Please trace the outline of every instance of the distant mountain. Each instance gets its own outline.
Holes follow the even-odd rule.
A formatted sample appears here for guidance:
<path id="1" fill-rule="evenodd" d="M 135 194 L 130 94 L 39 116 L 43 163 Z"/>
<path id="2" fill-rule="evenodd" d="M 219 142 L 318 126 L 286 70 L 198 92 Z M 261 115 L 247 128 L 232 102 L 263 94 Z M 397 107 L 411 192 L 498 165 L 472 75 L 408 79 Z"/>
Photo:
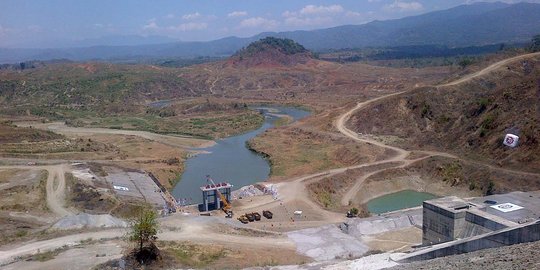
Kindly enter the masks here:
<path id="1" fill-rule="evenodd" d="M 463 5 L 451 9 L 427 13 L 422 15 L 387 21 L 375 21 L 361 25 L 350 25 L 310 31 L 298 31 L 274 33 L 264 33 L 248 38 L 231 37 L 207 42 L 180 42 L 150 45 L 130 46 L 96 46 L 84 48 L 56 49 L 0 49 L 0 63 L 12 62 L 28 60 L 45 60 L 55 58 L 64 58 L 72 60 L 113 59 L 129 59 L 141 57 L 164 57 L 226 56 L 234 54 L 237 50 L 252 42 L 268 36 L 291 39 L 302 44 L 308 49 L 317 51 L 333 49 L 422 45 L 440 45 L 452 47 L 461 47 L 503 43 L 523 42 L 530 40 L 533 35 L 540 33 L 540 4 L 528 3 L 507 4 L 503 3 L 477 3 L 470 5 Z M 123 43 L 107 43 L 120 45 Z"/>
<path id="2" fill-rule="evenodd" d="M 521 3 L 510 5 L 502 3 L 478 3 L 471 5 L 464 5 L 446 10 L 433 12 L 421 15 L 386 21 L 376 21 L 362 25 L 351 25 L 311 31 L 299 31 L 270 34 L 279 37 L 291 38 L 312 50 L 371 47 L 379 47 L 417 45 L 443 45 L 453 47 L 460 47 L 501 43 L 521 42 L 530 40 L 533 35 L 540 33 L 540 4 L 526 3 Z"/>
<path id="3" fill-rule="evenodd" d="M 178 42 L 179 40 L 164 36 L 159 36 L 153 35 L 149 36 L 131 35 L 121 35 L 117 36 L 106 36 L 97 38 L 87 39 L 80 40 L 71 42 L 62 47 L 80 47 L 103 46 L 132 46 L 145 45 L 160 44 Z"/>

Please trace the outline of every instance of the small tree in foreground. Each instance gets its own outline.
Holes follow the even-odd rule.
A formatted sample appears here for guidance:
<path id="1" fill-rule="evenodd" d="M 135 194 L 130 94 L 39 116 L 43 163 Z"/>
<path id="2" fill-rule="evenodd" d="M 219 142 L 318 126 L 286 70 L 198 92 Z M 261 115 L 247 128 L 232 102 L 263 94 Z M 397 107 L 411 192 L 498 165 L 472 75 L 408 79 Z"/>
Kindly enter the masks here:
<path id="1" fill-rule="evenodd" d="M 131 229 L 128 234 L 128 237 L 130 241 L 137 243 L 139 249 L 135 252 L 135 256 L 139 262 L 143 263 L 149 259 L 153 260 L 159 256 L 158 251 L 153 242 L 157 239 L 158 225 L 156 212 L 149 208 L 141 209 L 139 215 L 134 218 L 131 222 Z"/>

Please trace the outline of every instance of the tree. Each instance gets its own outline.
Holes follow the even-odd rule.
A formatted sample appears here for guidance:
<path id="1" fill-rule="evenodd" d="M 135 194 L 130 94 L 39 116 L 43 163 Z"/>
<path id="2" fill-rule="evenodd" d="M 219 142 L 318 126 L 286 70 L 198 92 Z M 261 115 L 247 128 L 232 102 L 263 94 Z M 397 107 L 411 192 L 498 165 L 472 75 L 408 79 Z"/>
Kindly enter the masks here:
<path id="1" fill-rule="evenodd" d="M 158 230 L 158 225 L 156 212 L 151 209 L 145 208 L 146 209 L 141 209 L 139 215 L 132 220 L 131 229 L 129 233 L 129 239 L 130 241 L 138 243 L 139 247 L 139 253 L 142 252 L 145 244 L 151 243 L 157 239 L 156 235 Z"/>
<path id="2" fill-rule="evenodd" d="M 460 61 L 459 60 L 458 65 L 463 69 L 464 69 L 468 66 L 474 63 L 473 59 L 469 58 L 470 57 L 466 57 L 464 58 Z"/>
<path id="3" fill-rule="evenodd" d="M 532 52 L 536 52 L 540 51 L 540 35 L 535 35 L 532 40 L 532 45 L 531 43 L 530 49 Z"/>

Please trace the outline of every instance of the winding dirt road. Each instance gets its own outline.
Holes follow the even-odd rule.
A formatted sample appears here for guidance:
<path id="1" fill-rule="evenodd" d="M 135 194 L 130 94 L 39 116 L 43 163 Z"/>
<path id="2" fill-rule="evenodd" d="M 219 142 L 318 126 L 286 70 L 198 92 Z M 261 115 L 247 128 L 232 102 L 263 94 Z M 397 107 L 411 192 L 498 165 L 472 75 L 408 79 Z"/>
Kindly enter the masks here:
<path id="1" fill-rule="evenodd" d="M 525 59 L 530 57 L 539 56 L 540 56 L 540 52 L 536 52 L 538 53 L 534 53 L 526 54 L 510 58 L 502 60 L 491 65 L 475 73 L 470 74 L 463 77 L 459 79 L 445 84 L 439 85 L 436 87 L 440 87 L 453 86 L 465 82 L 494 71 L 512 62 Z"/>
<path id="2" fill-rule="evenodd" d="M 364 180 L 377 173 L 390 169 L 405 167 L 415 162 L 429 157 L 440 156 L 464 160 L 454 155 L 449 153 L 429 151 L 416 151 L 428 155 L 417 160 L 408 160 L 407 157 L 411 152 L 397 147 L 387 145 L 378 141 L 360 136 L 355 132 L 346 127 L 346 123 L 354 113 L 364 108 L 368 105 L 381 100 L 404 93 L 409 91 L 403 91 L 397 93 L 386 95 L 357 104 L 356 106 L 339 117 L 335 123 L 336 128 L 344 135 L 359 142 L 368 143 L 384 148 L 395 151 L 397 155 L 379 162 L 388 162 L 397 161 L 402 163 L 401 165 L 372 172 L 359 178 L 346 194 L 342 197 L 341 204 L 348 205 L 349 201 L 358 193 Z M 522 55 L 502 60 L 487 67 L 479 71 L 452 82 L 436 86 L 437 88 L 456 85 L 466 82 L 494 71 L 510 63 L 536 56 L 540 56 L 540 53 L 532 53 L 530 54 Z M 488 167 L 493 170 L 504 171 L 510 173 L 518 174 L 535 175 L 540 176 L 539 174 L 518 171 L 496 167 L 495 166 L 474 161 L 465 160 L 465 161 Z M 372 165 L 375 163 L 367 163 L 366 166 Z"/>
<path id="3" fill-rule="evenodd" d="M 311 207 L 320 211 L 326 222 L 339 222 L 345 219 L 343 214 L 327 211 L 318 205 L 311 199 L 307 190 L 307 184 L 319 180 L 324 177 L 342 173 L 348 170 L 390 163 L 397 163 L 397 165 L 369 173 L 359 178 L 341 200 L 341 204 L 347 205 L 350 199 L 356 195 L 365 179 L 374 174 L 389 169 L 403 167 L 419 160 L 433 156 L 442 156 L 458 158 L 451 154 L 438 152 L 417 151 L 427 155 L 421 158 L 413 160 L 408 159 L 410 151 L 396 147 L 387 145 L 381 142 L 359 135 L 346 127 L 346 123 L 354 113 L 375 102 L 404 93 L 399 92 L 370 100 L 360 103 L 336 119 L 335 124 L 337 130 L 347 137 L 359 142 L 372 144 L 396 152 L 393 156 L 384 160 L 335 169 L 300 177 L 291 181 L 276 184 L 283 201 L 302 200 Z M 160 239 L 172 240 L 235 243 L 245 245 L 255 244 L 259 246 L 275 247 L 294 250 L 294 243 L 284 237 L 254 237 L 239 235 L 224 235 L 205 225 L 185 223 L 173 220 L 174 223 L 183 223 L 179 230 L 165 230 L 159 234 Z M 7 264 L 20 256 L 31 254 L 39 250 L 44 251 L 52 250 L 67 245 L 75 245 L 86 239 L 101 239 L 121 237 L 126 231 L 122 229 L 109 229 L 96 232 L 91 232 L 65 236 L 48 240 L 26 243 L 19 246 L 4 247 L 0 252 L 0 266 Z M 47 203 L 50 209 L 59 216 L 63 216 L 73 214 L 64 207 L 65 191 L 65 181 L 64 174 L 67 165 L 50 166 L 32 166 L 31 168 L 48 170 L 49 174 L 47 181 Z M 449 83 L 438 86 L 450 86 L 465 82 L 497 69 L 509 63 L 529 57 L 540 55 L 540 52 L 511 58 L 495 63 L 480 71 Z M 135 135 L 150 139 L 159 140 L 163 139 L 162 135 L 137 132 L 101 129 L 85 129 L 61 127 L 59 132 L 88 133 L 98 133 Z M 21 168 L 28 169 L 30 166 L 3 166 L 2 168 Z M 265 205 L 264 207 L 280 203 L 278 200 Z M 185 146 L 185 142 L 180 143 Z"/>

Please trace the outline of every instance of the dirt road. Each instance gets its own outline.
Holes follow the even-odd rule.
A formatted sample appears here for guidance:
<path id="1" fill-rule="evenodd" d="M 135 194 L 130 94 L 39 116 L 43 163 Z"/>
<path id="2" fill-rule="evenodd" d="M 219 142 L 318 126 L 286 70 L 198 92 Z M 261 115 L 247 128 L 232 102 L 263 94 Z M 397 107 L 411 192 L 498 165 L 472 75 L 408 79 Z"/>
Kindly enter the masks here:
<path id="1" fill-rule="evenodd" d="M 158 239 L 165 241 L 191 241 L 201 243 L 219 243 L 223 244 L 254 245 L 258 247 L 278 248 L 290 250 L 294 252 L 295 248 L 295 244 L 285 236 L 275 235 L 268 237 L 262 237 L 243 235 L 237 235 L 221 233 L 216 228 L 217 224 L 214 220 L 191 217 L 183 217 L 176 215 L 159 219 L 162 228 L 158 234 Z M 83 241 L 90 239 L 94 240 L 122 238 L 126 233 L 127 229 L 108 229 L 103 231 L 81 233 L 74 235 L 70 235 L 47 240 L 26 243 L 22 245 L 14 247 L 12 246 L 0 248 L 0 267 L 14 261 L 19 257 L 36 253 L 37 251 L 44 252 L 54 250 L 66 246 L 74 246 L 78 245 Z"/>
<path id="2" fill-rule="evenodd" d="M 385 162 L 398 161 L 403 163 L 398 166 L 384 169 L 370 173 L 358 179 L 355 183 L 342 198 L 341 205 L 347 205 L 349 201 L 358 193 L 365 179 L 372 175 L 389 169 L 402 168 L 422 159 L 435 156 L 441 156 L 459 159 L 479 165 L 490 167 L 490 169 L 503 171 L 514 174 L 539 175 L 537 174 L 506 169 L 497 167 L 487 164 L 462 159 L 454 155 L 449 153 L 430 151 L 416 151 L 427 155 L 423 158 L 415 160 L 407 160 L 410 151 L 396 147 L 387 145 L 381 142 L 361 136 L 355 132 L 346 127 L 346 123 L 354 113 L 364 108 L 371 103 L 385 99 L 394 96 L 399 95 L 408 91 L 403 91 L 397 93 L 386 95 L 357 104 L 356 106 L 339 117 L 335 123 L 336 128 L 344 135 L 359 142 L 368 143 L 384 148 L 395 151 L 397 155 L 379 162 Z M 493 64 L 479 71 L 452 82 L 437 86 L 437 88 L 460 84 L 494 71 L 512 62 L 536 56 L 540 56 L 540 52 L 518 56 L 506 59 Z M 368 163 L 363 166 L 375 165 L 373 163 Z"/>
<path id="3" fill-rule="evenodd" d="M 65 189 L 66 187 L 65 174 L 68 170 L 68 165 L 61 164 L 59 165 L 37 166 L 26 166 L 22 165 L 10 166 L 0 166 L 0 169 L 13 169 L 36 170 L 34 169 L 42 170 L 46 170 L 48 174 L 46 186 L 46 194 L 47 206 L 51 212 L 55 214 L 59 217 L 63 217 L 67 215 L 71 215 L 75 213 L 65 207 Z"/>
<path id="4" fill-rule="evenodd" d="M 463 77 L 457 80 L 444 84 L 437 86 L 439 87 L 443 87 L 457 85 L 475 78 L 486 74 L 496 70 L 512 62 L 536 56 L 540 56 L 540 52 L 536 52 L 538 53 L 534 53 L 522 55 L 506 59 L 503 60 L 495 63 L 479 71 Z"/>
<path id="5" fill-rule="evenodd" d="M 292 181 L 277 184 L 281 200 L 276 200 L 256 207 L 264 207 L 301 200 L 308 206 L 321 213 L 324 222 L 333 223 L 343 221 L 345 218 L 343 214 L 331 212 L 322 208 L 311 199 L 307 190 L 307 184 L 327 176 L 342 173 L 349 169 L 354 169 L 393 162 L 397 164 L 389 169 L 406 166 L 420 159 L 412 160 L 406 158 L 410 155 L 410 151 L 385 144 L 367 137 L 359 135 L 346 127 L 347 120 L 357 111 L 374 102 L 390 97 L 401 94 L 402 92 L 384 96 L 360 103 L 339 117 L 335 123 L 337 130 L 346 136 L 359 142 L 372 144 L 396 152 L 393 156 L 385 160 L 330 170 L 297 178 Z M 172 241 L 198 241 L 210 243 L 217 242 L 280 248 L 294 250 L 295 246 L 292 241 L 284 237 L 269 236 L 261 237 L 225 234 L 221 233 L 209 224 L 186 222 L 171 217 L 161 220 L 166 224 L 178 224 L 179 228 L 175 229 L 165 229 L 157 236 L 161 239 Z M 0 248 L 0 266 L 10 263 L 17 257 L 34 253 L 38 250 L 42 252 L 59 248 L 65 245 L 71 246 L 76 245 L 82 241 L 91 238 L 95 240 L 121 237 L 125 234 L 125 229 L 109 229 L 96 232 L 90 232 L 66 236 L 48 240 L 26 243 L 19 246 L 12 246 Z M 49 174 L 47 181 L 47 203 L 50 209 L 59 216 L 70 215 L 70 211 L 64 207 L 65 191 L 65 182 L 64 173 L 67 169 L 66 165 L 57 165 L 55 166 L 32 166 L 32 168 L 48 170 Z M 40 128 L 52 129 L 60 133 L 96 134 L 96 133 L 134 135 L 149 139 L 190 147 L 197 143 L 205 143 L 194 141 L 188 142 L 181 138 L 150 133 L 146 132 L 102 129 L 73 128 L 62 125 L 53 126 L 49 125 Z M 513 61 L 523 59 L 531 55 L 523 55 L 498 62 L 478 72 L 442 86 L 449 86 L 462 83 L 497 69 Z M 355 196 L 362 185 L 363 181 L 380 170 L 365 175 L 357 180 L 353 186 L 343 197 L 341 203 L 346 206 L 349 200 Z M 422 152 L 426 155 L 419 159 L 435 156 L 456 157 L 448 153 L 430 152 Z M 6 166 L 0 168 L 19 168 L 28 169 L 28 166 Z"/>
<path id="6" fill-rule="evenodd" d="M 154 141 L 159 142 L 172 147 L 190 148 L 197 147 L 202 148 L 212 146 L 216 142 L 207 140 L 193 138 L 159 134 L 145 131 L 130 130 L 97 128 L 72 127 L 66 126 L 64 122 L 36 123 L 21 122 L 16 124 L 19 126 L 32 126 L 32 127 L 46 130 L 50 130 L 60 134 L 69 135 L 84 135 L 101 134 L 126 135 L 135 136 Z"/>
<path id="7" fill-rule="evenodd" d="M 66 187 L 65 174 L 65 169 L 66 165 L 58 165 L 56 166 L 52 166 L 44 167 L 48 172 L 48 176 L 46 188 L 47 198 L 47 205 L 50 210 L 57 215 L 61 217 L 74 214 L 74 213 L 65 207 L 65 191 Z"/>

